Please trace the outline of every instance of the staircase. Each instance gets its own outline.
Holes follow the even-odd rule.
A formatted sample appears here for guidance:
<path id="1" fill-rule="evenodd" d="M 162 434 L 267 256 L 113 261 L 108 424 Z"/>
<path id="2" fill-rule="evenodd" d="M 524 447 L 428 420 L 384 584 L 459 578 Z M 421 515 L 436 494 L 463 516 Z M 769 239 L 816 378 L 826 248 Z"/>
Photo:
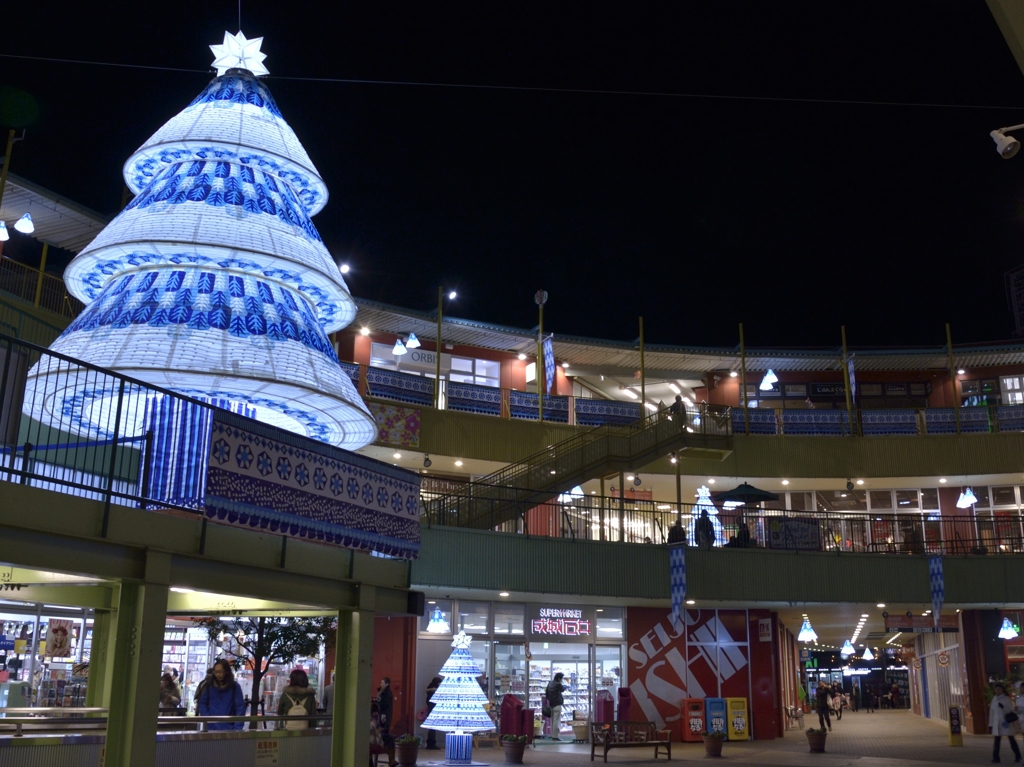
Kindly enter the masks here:
<path id="1" fill-rule="evenodd" d="M 689 409 L 683 417 L 663 409 L 626 427 L 599 427 L 585 431 L 550 446 L 518 462 L 468 484 L 464 491 L 424 501 L 424 520 L 426 524 L 490 529 L 525 515 L 527 511 L 589 480 L 622 471 L 636 470 L 672 452 L 692 451 L 703 457 L 722 457 L 731 450 L 731 408 L 703 405 L 696 409 Z"/>

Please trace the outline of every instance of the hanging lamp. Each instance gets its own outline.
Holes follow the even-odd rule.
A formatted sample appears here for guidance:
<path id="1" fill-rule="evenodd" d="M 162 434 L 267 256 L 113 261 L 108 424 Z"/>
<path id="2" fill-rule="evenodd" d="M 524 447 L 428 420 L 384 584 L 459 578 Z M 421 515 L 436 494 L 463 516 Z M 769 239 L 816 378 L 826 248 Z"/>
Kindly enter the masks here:
<path id="1" fill-rule="evenodd" d="M 1005 640 L 1014 639 L 1020 635 L 1008 618 L 1004 617 L 1001 628 L 998 633 L 998 637 Z"/>
<path id="2" fill-rule="evenodd" d="M 809 619 L 805 618 L 798 635 L 798 641 L 805 642 L 812 642 L 817 641 L 817 636 L 810 624 Z"/>

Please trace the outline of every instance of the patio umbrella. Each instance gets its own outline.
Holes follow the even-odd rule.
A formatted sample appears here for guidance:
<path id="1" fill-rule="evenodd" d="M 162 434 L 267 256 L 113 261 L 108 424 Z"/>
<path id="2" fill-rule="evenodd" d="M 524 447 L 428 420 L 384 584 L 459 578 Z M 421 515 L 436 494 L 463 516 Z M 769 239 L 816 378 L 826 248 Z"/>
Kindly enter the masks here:
<path id="1" fill-rule="evenodd" d="M 747 483 L 743 483 L 733 489 L 713 494 L 712 498 L 715 503 L 734 502 L 738 502 L 744 505 L 751 505 L 766 501 L 774 501 L 779 499 L 778 495 L 755 487 Z"/>

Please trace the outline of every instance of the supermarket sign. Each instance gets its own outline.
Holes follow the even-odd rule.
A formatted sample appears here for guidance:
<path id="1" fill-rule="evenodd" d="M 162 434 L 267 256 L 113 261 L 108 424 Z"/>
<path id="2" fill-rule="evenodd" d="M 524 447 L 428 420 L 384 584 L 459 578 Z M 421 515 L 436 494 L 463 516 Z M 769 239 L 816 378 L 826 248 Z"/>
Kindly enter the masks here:
<path id="1" fill-rule="evenodd" d="M 885 617 L 885 627 L 887 633 L 901 632 L 906 633 L 959 633 L 959 624 L 958 615 L 940 615 L 938 626 L 936 627 L 934 620 L 931 616 L 898 616 L 890 615 Z"/>
<path id="2" fill-rule="evenodd" d="M 567 637 L 590 636 L 591 632 L 591 622 L 589 612 L 585 613 L 583 609 L 576 608 L 546 607 L 537 607 L 531 617 L 531 634 L 538 636 L 554 636 Z"/>

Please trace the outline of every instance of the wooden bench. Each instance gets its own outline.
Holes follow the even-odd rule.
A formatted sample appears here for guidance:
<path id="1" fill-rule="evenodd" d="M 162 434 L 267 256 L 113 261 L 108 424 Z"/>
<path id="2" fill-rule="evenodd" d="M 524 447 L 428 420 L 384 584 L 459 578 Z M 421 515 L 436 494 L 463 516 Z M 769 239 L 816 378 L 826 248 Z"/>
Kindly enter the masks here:
<path id="1" fill-rule="evenodd" d="M 594 761 L 595 751 L 600 746 L 603 750 L 604 761 L 607 762 L 608 750 L 615 748 L 630 748 L 653 747 L 655 760 L 659 757 L 661 750 L 665 752 L 667 761 L 671 759 L 671 730 L 657 730 L 654 722 L 630 722 L 618 721 L 607 723 L 591 722 L 591 751 L 590 760 Z"/>

